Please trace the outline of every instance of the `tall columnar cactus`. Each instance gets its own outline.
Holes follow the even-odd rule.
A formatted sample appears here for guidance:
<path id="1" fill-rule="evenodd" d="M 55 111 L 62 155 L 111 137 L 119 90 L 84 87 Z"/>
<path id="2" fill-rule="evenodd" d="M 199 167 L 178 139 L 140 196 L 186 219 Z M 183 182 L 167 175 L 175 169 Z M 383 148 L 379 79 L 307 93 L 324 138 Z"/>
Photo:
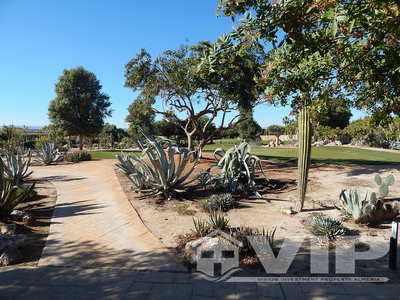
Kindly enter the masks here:
<path id="1" fill-rule="evenodd" d="M 308 174 L 310 162 L 311 149 L 312 127 L 311 128 L 310 108 L 306 105 L 300 109 L 300 112 L 298 118 L 298 139 L 299 143 L 298 148 L 298 197 L 296 205 L 296 211 L 300 211 L 303 209 L 307 187 Z"/>
<path id="2" fill-rule="evenodd" d="M 380 198 L 385 198 L 389 193 L 389 186 L 394 184 L 395 180 L 395 177 L 391 174 L 387 176 L 386 176 L 383 180 L 381 176 L 377 174 L 374 179 L 376 184 L 379 186 L 379 194 Z"/>

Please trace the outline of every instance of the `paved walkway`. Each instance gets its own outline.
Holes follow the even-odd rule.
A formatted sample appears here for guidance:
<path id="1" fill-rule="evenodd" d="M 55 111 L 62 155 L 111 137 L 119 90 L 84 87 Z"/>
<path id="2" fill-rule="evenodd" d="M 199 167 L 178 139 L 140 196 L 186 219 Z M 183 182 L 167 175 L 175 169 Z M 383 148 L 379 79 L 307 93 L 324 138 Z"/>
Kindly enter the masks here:
<path id="1" fill-rule="evenodd" d="M 115 161 L 111 160 L 103 160 L 58 166 L 34 167 L 34 177 L 47 179 L 54 183 L 57 189 L 58 196 L 47 242 L 38 266 L 63 266 L 102 267 L 139 269 L 184 271 L 184 269 L 164 247 L 158 239 L 150 233 L 128 201 L 113 170 Z"/>
<path id="2" fill-rule="evenodd" d="M 74 165 L 39 167 L 34 169 L 36 177 L 46 177 L 56 185 L 58 192 L 57 206 L 54 213 L 47 244 L 37 267 L 14 267 L 2 268 L 0 272 L 0 299 L 27 299 L 31 300 L 62 299 L 201 299 L 349 299 L 400 299 L 400 286 L 391 284 L 343 284 L 339 285 L 317 284 L 239 283 L 211 283 L 185 271 L 155 237 L 146 228 L 127 200 L 113 171 L 113 161 L 86 162 Z"/>

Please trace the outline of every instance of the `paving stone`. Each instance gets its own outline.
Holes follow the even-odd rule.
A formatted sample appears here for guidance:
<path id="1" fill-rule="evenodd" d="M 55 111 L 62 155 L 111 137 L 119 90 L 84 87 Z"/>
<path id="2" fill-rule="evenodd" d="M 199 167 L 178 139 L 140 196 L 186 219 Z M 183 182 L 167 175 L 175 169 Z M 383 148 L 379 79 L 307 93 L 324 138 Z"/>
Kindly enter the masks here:
<path id="1" fill-rule="evenodd" d="M 189 300 L 191 299 L 192 291 L 192 286 L 189 284 L 152 284 L 149 298 L 152 300 L 163 299 L 170 299 Z"/>
<path id="2" fill-rule="evenodd" d="M 279 299 L 284 299 L 284 296 L 281 287 L 281 285 L 277 283 L 257 283 L 257 292 L 259 296 L 268 297 Z"/>

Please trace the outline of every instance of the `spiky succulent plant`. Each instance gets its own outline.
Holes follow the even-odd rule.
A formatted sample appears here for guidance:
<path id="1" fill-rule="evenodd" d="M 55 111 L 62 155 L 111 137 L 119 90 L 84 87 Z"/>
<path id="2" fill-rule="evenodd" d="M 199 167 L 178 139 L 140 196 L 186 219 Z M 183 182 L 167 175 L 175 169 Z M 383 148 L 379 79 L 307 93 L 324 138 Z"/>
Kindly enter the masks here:
<path id="1" fill-rule="evenodd" d="M 135 156 L 133 155 L 129 156 L 117 155 L 119 162 L 116 166 L 124 171 L 131 181 L 135 189 L 142 192 L 148 192 L 151 194 L 161 195 L 168 199 L 176 194 L 185 192 L 191 188 L 190 184 L 199 179 L 197 175 L 190 178 L 199 163 L 195 152 L 190 152 L 185 149 L 179 149 L 167 140 L 159 141 L 141 132 L 143 138 L 137 142 L 142 151 L 141 155 Z"/>
<path id="2" fill-rule="evenodd" d="M 226 151 L 221 148 L 215 150 L 214 155 L 218 162 L 216 166 L 209 170 L 211 171 L 214 168 L 220 169 L 220 173 L 214 176 L 212 176 L 210 182 L 214 183 L 215 185 L 224 187 L 234 194 L 247 193 L 245 194 L 252 193 L 259 197 L 261 197 L 256 189 L 255 176 L 256 169 L 259 168 L 264 175 L 265 176 L 260 160 L 257 156 L 251 154 L 251 148 L 249 144 L 244 142 L 238 146 L 234 146 Z"/>
<path id="3" fill-rule="evenodd" d="M 343 190 L 340 195 L 340 201 L 341 205 L 339 207 L 346 216 L 350 216 L 356 223 L 360 223 L 365 224 L 378 222 L 387 219 L 394 218 L 398 213 L 397 209 L 391 205 L 387 204 L 384 204 L 382 200 L 377 198 L 376 193 L 362 192 L 356 189 L 353 189 L 349 191 Z"/>
<path id="4" fill-rule="evenodd" d="M 36 149 L 37 159 L 39 162 L 45 165 L 49 165 L 55 162 L 63 160 L 63 156 L 62 156 L 57 148 L 56 148 L 54 143 L 46 142 L 42 142 L 39 148 Z"/>
<path id="5" fill-rule="evenodd" d="M 226 193 L 222 194 L 216 194 L 207 199 L 203 202 L 203 206 L 206 211 L 213 211 L 218 210 L 227 211 L 235 206 L 236 203 L 234 198 L 233 198 L 232 194 Z"/>
<path id="6" fill-rule="evenodd" d="M 28 151 L 26 155 L 20 153 L 14 154 L 16 153 L 10 152 L 5 154 L 3 159 L 0 158 L 0 163 L 4 172 L 5 179 L 10 181 L 14 184 L 18 185 L 22 183 L 26 178 L 30 176 L 33 172 L 29 172 L 28 170 L 30 166 L 31 158 L 31 153 Z"/>
<path id="7" fill-rule="evenodd" d="M 307 223 L 310 225 L 310 229 L 312 233 L 318 236 L 324 236 L 331 240 L 335 240 L 338 236 L 342 236 L 346 233 L 346 229 L 343 225 L 341 220 L 322 215 L 317 215 L 313 216 L 309 216 L 307 219 Z"/>

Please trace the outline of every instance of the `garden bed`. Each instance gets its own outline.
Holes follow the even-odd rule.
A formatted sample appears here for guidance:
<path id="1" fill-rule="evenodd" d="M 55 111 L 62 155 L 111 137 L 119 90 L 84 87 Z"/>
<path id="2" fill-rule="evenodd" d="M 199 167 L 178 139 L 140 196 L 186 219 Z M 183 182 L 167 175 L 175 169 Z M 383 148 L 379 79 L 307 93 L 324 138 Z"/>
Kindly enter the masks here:
<path id="1" fill-rule="evenodd" d="M 46 242 L 57 197 L 57 192 L 55 186 L 47 180 L 33 180 L 26 183 L 31 183 L 35 182 L 35 190 L 37 193 L 33 198 L 26 202 L 19 204 L 16 208 L 17 210 L 21 210 L 28 213 L 32 218 L 32 222 L 27 225 L 20 221 L 14 221 L 10 219 L 6 220 L 7 222 L 16 224 L 16 233 L 26 235 L 28 242 L 19 249 L 21 253 L 22 259 L 18 260 L 18 263 L 9 267 L 19 266 L 36 266 L 40 258 Z"/>

